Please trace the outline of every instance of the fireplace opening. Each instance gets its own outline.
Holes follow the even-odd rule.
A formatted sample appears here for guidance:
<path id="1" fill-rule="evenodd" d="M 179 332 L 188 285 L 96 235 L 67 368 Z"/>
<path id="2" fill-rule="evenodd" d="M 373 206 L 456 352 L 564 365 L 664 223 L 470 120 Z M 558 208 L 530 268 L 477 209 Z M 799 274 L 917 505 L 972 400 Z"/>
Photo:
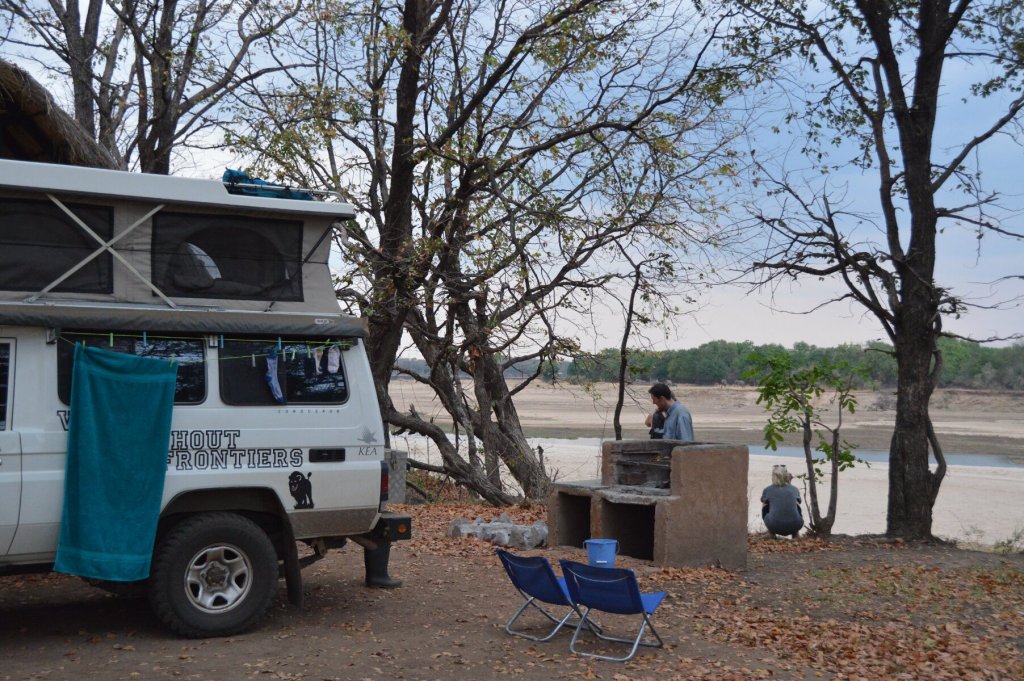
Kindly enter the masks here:
<path id="1" fill-rule="evenodd" d="M 556 525 L 558 535 L 555 539 L 554 545 L 562 545 L 582 547 L 585 540 L 590 538 L 591 516 L 591 497 L 558 492 L 556 507 L 557 516 Z"/>
<path id="2" fill-rule="evenodd" d="M 602 499 L 600 503 L 601 525 L 604 536 L 619 540 L 619 553 L 643 560 L 653 560 L 655 535 L 655 505 L 617 503 Z"/>

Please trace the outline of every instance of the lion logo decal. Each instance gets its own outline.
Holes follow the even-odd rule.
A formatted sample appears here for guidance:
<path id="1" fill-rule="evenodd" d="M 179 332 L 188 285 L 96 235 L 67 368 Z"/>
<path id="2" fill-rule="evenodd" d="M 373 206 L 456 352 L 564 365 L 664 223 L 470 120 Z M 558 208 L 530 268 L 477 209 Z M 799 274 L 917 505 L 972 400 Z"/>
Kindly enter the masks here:
<path id="1" fill-rule="evenodd" d="M 294 509 L 313 509 L 314 505 L 312 496 L 311 473 L 305 474 L 299 471 L 293 471 L 289 477 L 289 490 L 296 502 Z"/>

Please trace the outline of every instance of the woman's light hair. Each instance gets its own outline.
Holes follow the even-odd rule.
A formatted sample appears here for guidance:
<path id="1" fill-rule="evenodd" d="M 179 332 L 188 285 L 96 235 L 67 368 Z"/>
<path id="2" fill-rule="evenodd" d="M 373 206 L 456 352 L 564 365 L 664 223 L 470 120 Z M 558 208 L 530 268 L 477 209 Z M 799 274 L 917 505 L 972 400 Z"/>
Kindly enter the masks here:
<path id="1" fill-rule="evenodd" d="M 788 471 L 786 465 L 774 465 L 772 471 L 772 484 L 778 486 L 785 486 L 789 484 L 793 477 Z"/>

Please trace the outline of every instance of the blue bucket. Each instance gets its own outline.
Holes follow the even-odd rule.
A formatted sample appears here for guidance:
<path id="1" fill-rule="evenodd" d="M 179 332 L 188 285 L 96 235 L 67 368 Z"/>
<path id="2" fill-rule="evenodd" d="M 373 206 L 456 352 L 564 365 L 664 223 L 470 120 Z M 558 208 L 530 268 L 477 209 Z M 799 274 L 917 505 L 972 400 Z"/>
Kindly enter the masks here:
<path id="1" fill-rule="evenodd" d="M 614 567 L 615 563 L 615 557 L 618 550 L 618 541 L 613 539 L 589 539 L 584 541 L 584 545 L 587 551 L 588 557 L 588 564 L 597 567 Z"/>

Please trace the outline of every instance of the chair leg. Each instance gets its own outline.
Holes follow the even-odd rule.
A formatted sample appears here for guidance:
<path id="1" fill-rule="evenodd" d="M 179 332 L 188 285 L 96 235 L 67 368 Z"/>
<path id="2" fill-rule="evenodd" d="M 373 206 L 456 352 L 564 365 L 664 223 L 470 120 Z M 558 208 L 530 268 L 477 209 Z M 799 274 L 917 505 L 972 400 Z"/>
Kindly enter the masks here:
<path id="1" fill-rule="evenodd" d="M 561 629 L 575 613 L 571 608 L 565 616 L 559 620 L 546 611 L 544 608 L 538 605 L 533 597 L 529 597 L 525 602 L 507 623 L 505 628 L 507 633 L 533 641 L 538 642 L 545 642 L 551 640 Z M 531 605 L 549 620 L 555 624 L 554 628 L 544 637 L 540 637 L 525 633 L 524 631 L 512 629 L 512 625 Z"/>
<path id="2" fill-rule="evenodd" d="M 651 647 L 662 647 L 664 643 L 645 612 L 636 639 L 630 639 L 611 636 L 595 631 L 588 620 L 590 612 L 589 607 L 584 613 L 570 643 L 570 650 L 575 654 L 586 657 L 591 657 L 608 661 L 624 662 L 633 658 L 640 646 Z M 585 626 L 600 639 L 606 641 L 632 644 L 630 652 L 625 656 L 620 657 L 580 651 L 576 649 L 576 643 L 582 630 Z M 657 642 L 642 642 L 645 627 L 649 627 Z"/>
<path id="3" fill-rule="evenodd" d="M 633 658 L 636 654 L 640 646 L 653 647 L 662 647 L 664 644 L 646 614 L 644 614 L 644 621 L 642 622 L 636 638 L 634 641 L 631 649 L 627 656 L 621 658 L 607 657 L 605 659 L 616 661 L 626 661 Z M 657 640 L 657 643 L 651 642 L 642 642 L 645 627 L 650 627 L 652 633 Z"/>
<path id="4" fill-rule="evenodd" d="M 651 642 L 643 642 L 639 644 L 649 647 L 663 647 L 664 643 L 660 636 L 656 630 L 648 615 L 644 612 L 644 622 L 651 632 L 657 641 L 657 643 Z M 643 631 L 643 626 L 641 626 L 641 635 Z"/>
<path id="5" fill-rule="evenodd" d="M 576 650 L 576 643 L 583 628 L 589 617 L 590 610 L 588 607 L 584 612 L 582 617 L 575 630 L 569 646 L 571 652 L 578 655 L 591 656 L 590 654 L 581 652 Z"/>

